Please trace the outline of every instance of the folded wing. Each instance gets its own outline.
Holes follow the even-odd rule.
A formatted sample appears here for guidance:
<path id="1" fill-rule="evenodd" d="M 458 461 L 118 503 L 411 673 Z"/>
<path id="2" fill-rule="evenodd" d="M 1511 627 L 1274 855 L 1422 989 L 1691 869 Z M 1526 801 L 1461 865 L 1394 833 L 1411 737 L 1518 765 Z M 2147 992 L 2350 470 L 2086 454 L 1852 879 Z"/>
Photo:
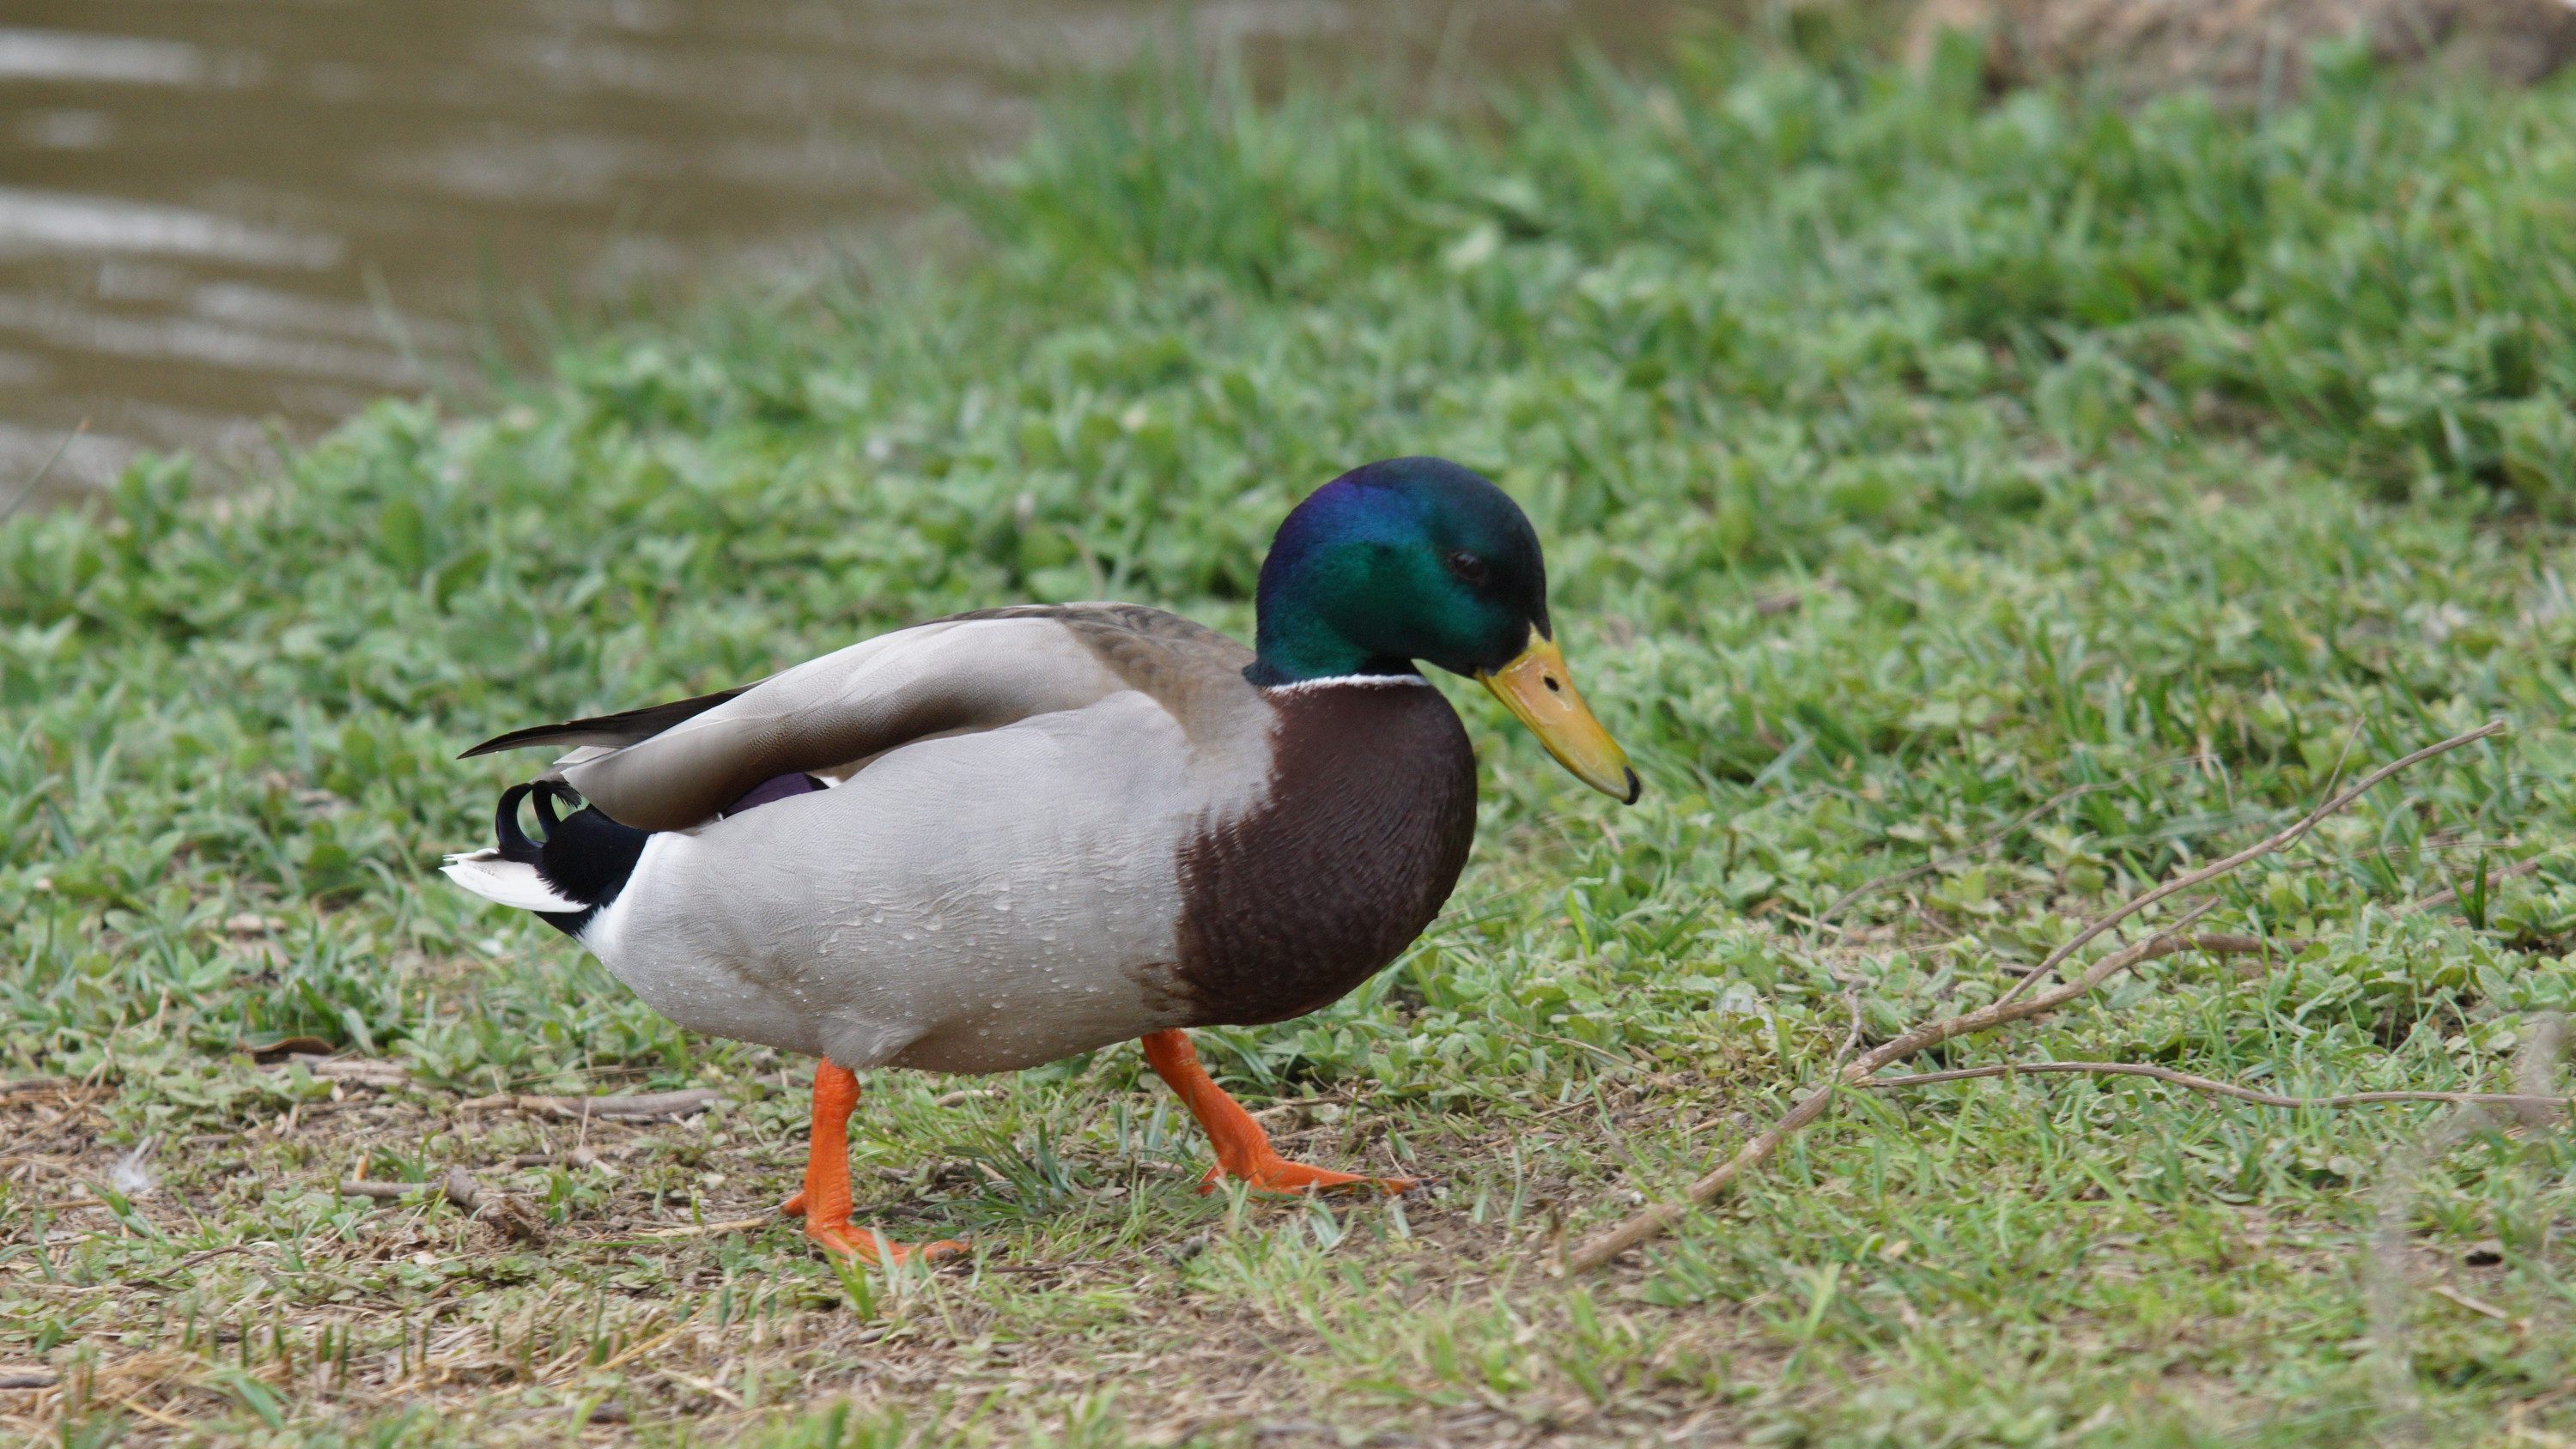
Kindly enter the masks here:
<path id="1" fill-rule="evenodd" d="M 1086 706 L 1131 685 L 1066 624 L 1063 610 L 1033 607 L 938 621 L 884 635 L 796 666 L 746 688 L 592 719 L 513 732 L 476 747 L 470 754 L 544 744 L 580 746 L 557 763 L 562 777 L 608 817 L 638 830 L 678 830 L 700 825 L 764 780 L 796 772 L 843 776 L 886 751 L 916 740 L 997 728 L 1040 714 Z"/>
<path id="2" fill-rule="evenodd" d="M 622 747 L 642 741 L 736 697 L 757 686 L 744 686 L 729 690 L 595 718 L 516 730 L 486 741 L 459 755 L 460 759 L 539 745 L 560 746 Z"/>

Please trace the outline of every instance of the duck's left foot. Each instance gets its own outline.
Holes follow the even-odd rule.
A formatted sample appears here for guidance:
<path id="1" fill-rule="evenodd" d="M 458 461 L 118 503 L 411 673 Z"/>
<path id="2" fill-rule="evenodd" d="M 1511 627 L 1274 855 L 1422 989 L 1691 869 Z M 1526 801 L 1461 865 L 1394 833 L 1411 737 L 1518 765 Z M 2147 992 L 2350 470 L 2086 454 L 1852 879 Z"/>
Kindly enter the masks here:
<path id="1" fill-rule="evenodd" d="M 806 1218 L 805 1235 L 829 1254 L 873 1264 L 919 1261 L 932 1263 L 966 1254 L 967 1245 L 950 1239 L 917 1245 L 893 1242 L 851 1223 L 852 1198 L 847 1159 L 846 1123 L 857 1102 L 858 1090 L 855 1074 L 826 1060 L 817 1065 L 809 1156 L 804 1188 L 779 1206 L 781 1215 Z"/>
<path id="2" fill-rule="evenodd" d="M 1243 1164 L 1221 1162 L 1204 1175 L 1199 1188 L 1201 1194 L 1213 1193 L 1228 1177 L 1243 1181 L 1254 1191 L 1290 1194 L 1347 1190 L 1367 1191 L 1398 1195 L 1424 1185 L 1425 1180 L 1410 1178 L 1377 1178 L 1331 1170 L 1286 1160 L 1268 1151 Z"/>
<path id="3" fill-rule="evenodd" d="M 1421 1180 L 1372 1178 L 1288 1161 L 1278 1156 L 1258 1122 L 1210 1079 L 1199 1062 L 1185 1032 L 1176 1029 L 1147 1034 L 1141 1041 L 1148 1063 L 1181 1098 L 1209 1136 L 1219 1162 L 1201 1181 L 1200 1192 L 1209 1193 L 1227 1177 L 1243 1181 L 1256 1191 L 1294 1194 L 1345 1189 L 1400 1193 L 1422 1185 Z"/>

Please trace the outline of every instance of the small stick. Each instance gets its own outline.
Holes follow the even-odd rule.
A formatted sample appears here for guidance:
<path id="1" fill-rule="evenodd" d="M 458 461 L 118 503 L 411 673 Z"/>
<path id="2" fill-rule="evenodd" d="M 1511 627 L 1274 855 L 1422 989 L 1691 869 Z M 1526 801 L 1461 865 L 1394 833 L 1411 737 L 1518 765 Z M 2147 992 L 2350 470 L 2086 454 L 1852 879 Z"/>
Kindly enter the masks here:
<path id="1" fill-rule="evenodd" d="M 2226 1082 L 2145 1064 L 2086 1061 L 2050 1061 L 1998 1065 L 1865 1080 L 1854 1085 L 1871 1089 L 1916 1087 L 1937 1083 L 2030 1073 L 2069 1073 L 2147 1077 L 2203 1092 L 2266 1106 L 2284 1108 L 2332 1108 L 2381 1103 L 2434 1102 L 2568 1110 L 2572 1104 L 2568 1098 L 2547 1095 L 2430 1091 L 2396 1091 L 2349 1093 L 2320 1097 L 2293 1097 L 2262 1092 Z"/>
<path id="2" fill-rule="evenodd" d="M 367 1180 L 341 1180 L 336 1187 L 339 1195 L 385 1201 L 398 1200 L 414 1194 L 439 1193 L 457 1207 L 470 1213 L 480 1205 L 481 1198 L 479 1188 L 471 1174 L 461 1167 L 451 1167 L 441 1180 L 433 1181 L 403 1182 Z"/>
<path id="3" fill-rule="evenodd" d="M 512 1108 L 519 1111 L 576 1118 L 641 1119 L 686 1117 L 708 1109 L 723 1094 L 715 1089 L 692 1089 L 667 1093 L 600 1097 L 505 1095 L 465 1100 L 456 1105 L 459 1112 Z"/>
<path id="4" fill-rule="evenodd" d="M 425 1182 L 402 1182 L 367 1180 L 343 1180 L 336 1185 L 338 1194 L 345 1197 L 362 1197 L 380 1201 L 397 1200 L 408 1195 L 432 1190 L 438 1185 Z"/>
<path id="5" fill-rule="evenodd" d="M 2304 938 L 2292 937 L 2266 938 L 2234 933 L 2200 933 L 2192 938 L 2192 948 L 2208 954 L 2245 954 L 2295 956 L 2304 951 L 2311 943 Z"/>
<path id="6" fill-rule="evenodd" d="M 2423 760 L 2505 731 L 2505 721 L 2494 721 L 2415 752 L 2379 770 L 2258 845 L 2133 899 L 2088 927 L 1995 1002 L 1977 1010 L 1925 1024 L 1867 1052 L 1829 1076 L 1730 1159 L 1689 1185 L 1684 1201 L 1655 1204 L 1584 1242 L 1564 1259 L 1568 1270 L 1592 1270 L 1681 1221 L 1694 1207 L 1714 1200 L 1740 1177 L 1767 1162 L 1788 1139 L 1824 1115 L 1839 1087 L 1864 1083 L 1882 1067 L 1952 1039 L 2048 1013 L 2094 990 L 2101 982 L 2140 963 L 2194 947 L 2195 939 L 2179 933 L 2219 904 L 2215 899 L 2201 903 L 2162 933 L 2113 952 L 2068 983 L 2018 1003 L 2012 998 L 2084 944 L 2154 901 L 2225 874 L 2290 843 L 2388 777 Z"/>
<path id="7" fill-rule="evenodd" d="M 780 1220 L 775 1213 L 754 1218 L 665 1229 L 637 1231 L 634 1236 L 657 1239 L 679 1239 L 761 1228 Z"/>
<path id="8" fill-rule="evenodd" d="M 2396 908 L 2393 914 L 2407 915 L 2455 904 L 2458 896 L 2457 886 L 2453 886 Z M 2545 861 L 2546 856 L 2534 858 L 2504 866 L 2488 873 L 2488 880 L 2495 881 L 2516 878 L 2536 873 Z"/>
<path id="9" fill-rule="evenodd" d="M 2550 1090 L 2567 1046 L 2567 1023 L 2562 1014 L 2551 1012 L 2542 1015 L 2524 1041 L 2516 1066 L 2516 1084 L 2524 1095 L 2547 1099 L 2555 1096 Z M 2516 1108 L 2526 1127 L 2546 1127 L 2552 1120 L 2548 1112 L 2535 1108 Z"/>
<path id="10" fill-rule="evenodd" d="M 510 1159 L 508 1165 L 514 1169 L 560 1165 L 577 1168 L 606 1167 L 604 1156 L 597 1151 L 586 1147 L 578 1146 L 567 1153 L 542 1152 L 517 1154 Z"/>
<path id="11" fill-rule="evenodd" d="M 2480 727 L 2420 749 L 2371 773 L 2346 791 L 2322 803 L 2301 820 L 2246 849 L 2131 898 L 2119 908 L 2093 922 L 2050 955 L 2038 968 L 2003 994 L 1996 1004 L 2008 1003 L 2034 980 L 2049 972 L 2084 945 L 2147 906 L 2204 883 L 2232 873 L 2244 865 L 2296 842 L 2329 816 L 2340 812 L 2381 782 L 2415 764 L 2471 742 L 2505 732 L 2509 725 L 2498 719 Z"/>
<path id="12" fill-rule="evenodd" d="M 2447 1285 L 2437 1284 L 2430 1287 L 2428 1291 L 2476 1314 L 2500 1321 L 2511 1322 L 2511 1315 L 2505 1310 L 2473 1297 Z"/>
<path id="13" fill-rule="evenodd" d="M 117 1400 L 120 1407 L 133 1411 L 164 1425 L 176 1428 L 185 1429 L 189 1427 L 188 1421 L 175 1416 L 166 1410 L 144 1405 L 138 1398 L 127 1397 Z"/>
<path id="14" fill-rule="evenodd" d="M 481 1197 L 479 1187 L 472 1175 L 462 1166 L 451 1166 L 438 1186 L 448 1201 L 461 1210 L 472 1214 L 480 1205 Z"/>
<path id="15" fill-rule="evenodd" d="M 2313 943 L 2304 938 L 2286 937 L 2265 938 L 2235 933 L 2198 933 L 2188 938 L 2187 949 L 2211 955 L 2261 955 L 2269 957 L 2296 957 Z M 2037 974 L 2040 968 L 2005 966 L 2000 968 L 2005 974 L 2023 977 Z"/>
<path id="16" fill-rule="evenodd" d="M 1835 591 L 1839 586 L 1829 573 L 1777 593 L 1758 596 L 1752 601 L 1757 617 L 1767 617 L 1795 609 L 1808 599 Z"/>
<path id="17" fill-rule="evenodd" d="M 1857 985 L 1845 987 L 1843 997 L 1849 1016 L 1849 1030 L 1836 1052 L 1833 1065 L 1838 1068 L 1857 1048 L 1864 1034 L 1863 1014 L 1857 992 Z"/>
<path id="18" fill-rule="evenodd" d="M 90 425 L 90 419 L 84 418 L 71 433 L 66 436 L 54 452 L 11 500 L 5 509 L 0 511 L 0 521 L 5 521 L 12 516 L 32 497 L 45 478 L 79 438 L 85 434 Z"/>
<path id="19" fill-rule="evenodd" d="M 2132 966 L 2187 948 L 2189 938 L 2167 933 L 2113 952 L 2071 983 L 2019 1004 L 1999 1001 L 1976 1011 L 1927 1024 L 1868 1052 L 1813 1089 L 1771 1127 L 1741 1148 L 1732 1159 L 1691 1184 L 1685 1202 L 1657 1204 L 1590 1240 L 1567 1257 L 1567 1267 L 1576 1270 L 1592 1269 L 1680 1221 L 1692 1206 L 1713 1200 L 1740 1176 L 1764 1163 L 1790 1138 L 1823 1115 L 1839 1086 L 1869 1078 L 1882 1066 L 1952 1039 L 2045 1013 L 2092 990 L 2101 981 Z M 2216 907 L 2213 900 L 2194 909 L 2180 924 L 2187 924 Z"/>
<path id="20" fill-rule="evenodd" d="M 2080 797 L 2129 784 L 2158 769 L 2179 768 L 2208 761 L 2211 757 L 2196 754 L 2144 767 L 2114 780 L 2080 784 L 2061 791 L 1975 841 L 1908 870 L 1871 879 L 1855 887 L 1819 913 L 1812 924 L 1819 928 L 1833 923 L 1844 909 L 1868 894 L 1921 877 L 1976 854 L 2014 834 L 2038 818 Z"/>

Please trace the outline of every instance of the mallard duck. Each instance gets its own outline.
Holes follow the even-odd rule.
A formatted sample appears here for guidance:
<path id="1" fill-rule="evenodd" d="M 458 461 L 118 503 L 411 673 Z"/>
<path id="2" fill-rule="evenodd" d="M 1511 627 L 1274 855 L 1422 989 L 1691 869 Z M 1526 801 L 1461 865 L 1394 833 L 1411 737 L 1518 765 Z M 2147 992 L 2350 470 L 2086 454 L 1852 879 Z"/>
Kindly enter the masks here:
<path id="1" fill-rule="evenodd" d="M 1467 857 L 1475 823 L 1476 767 L 1462 722 L 1415 661 L 1480 680 L 1578 779 L 1631 803 L 1639 777 L 1581 699 L 1552 635 L 1540 544 L 1526 516 L 1496 485 L 1454 462 L 1409 457 L 1362 466 L 1318 489 L 1287 515 L 1258 576 L 1256 648 L 1157 609 L 1114 603 L 1006 607 L 958 615 L 884 634 L 723 693 L 501 735 L 465 753 L 569 746 L 545 774 L 500 795 L 495 846 L 447 858 L 446 873 L 467 891 L 538 916 L 578 941 L 654 1008 L 689 1029 L 818 1057 L 804 1190 L 783 1206 L 826 1251 L 867 1259 L 958 1252 L 960 1244 L 898 1245 L 853 1224 L 845 1134 L 862 1070 L 887 1065 L 966 1074 L 1020 1070 L 1133 1038 L 1206 1131 L 1218 1159 L 1201 1190 L 1229 1177 L 1269 1192 L 1412 1186 L 1288 1161 L 1197 1063 L 1189 1027 L 1279 1022 L 1328 1005 L 1392 962 L 1444 905 Z M 519 817 L 525 801 L 544 830 L 531 839 Z"/>

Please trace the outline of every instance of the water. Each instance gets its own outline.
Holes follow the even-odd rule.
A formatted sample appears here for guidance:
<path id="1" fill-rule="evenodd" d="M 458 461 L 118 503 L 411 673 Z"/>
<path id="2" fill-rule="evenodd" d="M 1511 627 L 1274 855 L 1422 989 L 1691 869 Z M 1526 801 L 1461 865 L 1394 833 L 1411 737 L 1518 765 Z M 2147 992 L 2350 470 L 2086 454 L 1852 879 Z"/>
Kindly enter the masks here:
<path id="1" fill-rule="evenodd" d="M 835 235 L 917 213 L 928 171 L 1007 147 L 1029 124 L 1032 98 L 1057 69 L 1119 66 L 1186 24 L 1197 51 L 1234 43 L 1248 55 L 1399 55 L 1475 73 L 1553 60 L 1577 31 L 1614 50 L 1656 33 L 1671 0 L 1233 0 L 1190 9 L 1125 0 L 14 0 L 0 14 L 0 500 L 7 500 L 86 421 L 37 496 L 69 498 L 106 480 L 137 448 L 193 447 L 221 472 L 255 466 L 271 433 L 306 438 L 374 396 L 474 376 L 477 352 L 531 335 L 532 300 L 577 313 L 585 302 L 811 262 Z"/>

